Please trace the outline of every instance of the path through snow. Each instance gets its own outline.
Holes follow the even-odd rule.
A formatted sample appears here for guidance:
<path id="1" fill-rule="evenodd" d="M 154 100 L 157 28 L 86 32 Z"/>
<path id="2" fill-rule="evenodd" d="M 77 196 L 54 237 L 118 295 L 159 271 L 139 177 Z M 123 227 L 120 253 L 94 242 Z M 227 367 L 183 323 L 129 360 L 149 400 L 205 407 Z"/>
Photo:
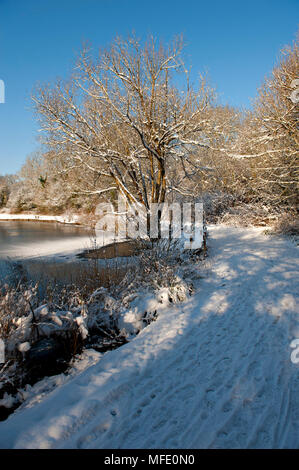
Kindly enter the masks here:
<path id="1" fill-rule="evenodd" d="M 185 303 L 170 307 L 153 323 L 128 344 L 103 356 L 99 362 L 53 392 L 39 404 L 16 412 L 5 422 L 0 423 L 0 447 L 55 448 L 274 448 L 299 447 L 299 366 L 290 361 L 290 342 L 299 335 L 298 312 L 296 305 L 298 274 L 298 248 L 289 241 L 263 236 L 260 229 L 241 229 L 219 226 L 210 228 L 210 249 L 209 268 L 203 271 L 204 277 L 198 281 L 196 293 Z"/>

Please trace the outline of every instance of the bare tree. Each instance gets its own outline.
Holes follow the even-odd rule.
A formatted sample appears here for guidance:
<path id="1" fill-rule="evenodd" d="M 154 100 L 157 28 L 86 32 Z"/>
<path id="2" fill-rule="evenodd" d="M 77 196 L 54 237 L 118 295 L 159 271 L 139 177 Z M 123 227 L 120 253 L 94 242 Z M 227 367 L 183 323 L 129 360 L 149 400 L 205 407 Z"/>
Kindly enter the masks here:
<path id="1" fill-rule="evenodd" d="M 247 114 L 235 145 L 221 149 L 227 156 L 239 160 L 247 160 L 247 167 L 249 171 L 247 186 L 253 198 L 266 200 L 274 204 L 280 203 L 293 204 L 298 200 L 298 166 L 299 144 L 299 100 L 294 98 L 297 85 L 297 92 L 299 88 L 299 44 L 296 40 L 292 47 L 288 47 L 283 50 L 278 65 L 274 68 L 270 77 L 266 79 L 259 91 L 253 110 Z"/>
<path id="2" fill-rule="evenodd" d="M 0 208 L 5 207 L 7 204 L 12 190 L 15 183 L 16 177 L 13 175 L 0 175 Z"/>
<path id="3" fill-rule="evenodd" d="M 202 144 L 190 146 L 186 150 L 188 154 L 187 159 L 188 164 L 187 169 L 182 159 L 183 171 L 178 164 L 173 167 L 172 177 L 175 182 L 174 185 L 180 188 L 180 192 L 189 196 L 198 195 L 208 192 L 233 192 L 241 189 L 239 184 L 242 172 L 242 163 L 241 161 L 227 155 L 222 149 L 229 149 L 234 145 L 240 129 L 242 117 L 242 113 L 237 109 L 227 106 L 218 106 L 206 108 L 200 115 L 201 124 L 204 122 L 202 133 Z"/>
<path id="4" fill-rule="evenodd" d="M 159 203 L 165 201 L 168 190 L 181 191 L 169 179 L 170 169 L 178 163 L 185 168 L 189 163 L 190 148 L 196 146 L 208 147 L 207 131 L 209 123 L 205 114 L 213 102 L 213 92 L 202 78 L 196 92 L 190 84 L 182 59 L 182 39 L 175 39 L 167 49 L 152 38 L 143 46 L 132 36 L 128 40 L 116 39 L 109 49 L 100 52 L 96 59 L 92 59 L 90 51 L 83 49 L 71 78 L 68 82 L 59 81 L 53 86 L 43 86 L 38 89 L 33 99 L 44 132 L 46 145 L 55 150 L 55 156 L 63 161 L 61 172 L 79 172 L 82 180 L 77 179 L 74 191 L 110 197 L 117 189 L 131 202 L 143 205 L 148 210 L 151 202 Z M 184 82 L 184 92 L 179 91 L 175 85 L 178 79 Z"/>

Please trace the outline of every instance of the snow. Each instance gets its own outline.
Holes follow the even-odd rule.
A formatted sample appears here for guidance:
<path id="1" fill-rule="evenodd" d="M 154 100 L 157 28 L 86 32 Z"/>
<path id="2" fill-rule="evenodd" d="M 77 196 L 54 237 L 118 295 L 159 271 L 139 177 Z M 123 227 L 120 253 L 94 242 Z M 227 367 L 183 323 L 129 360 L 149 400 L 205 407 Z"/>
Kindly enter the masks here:
<path id="1" fill-rule="evenodd" d="M 12 408 L 14 405 L 16 400 L 15 399 L 15 398 L 5 392 L 3 397 L 4 398 L 0 399 L 0 406 L 2 406 L 6 408 Z"/>
<path id="2" fill-rule="evenodd" d="M 32 386 L 28 384 L 24 389 L 19 390 L 17 397 L 14 397 L 6 393 L 4 394 L 4 398 L 0 401 L 0 405 L 9 408 L 15 405 L 19 394 L 23 401 L 18 411 L 20 411 L 26 408 L 30 408 L 41 401 L 54 389 L 68 382 L 75 376 L 81 373 L 86 369 L 100 360 L 102 354 L 91 349 L 87 349 L 75 359 L 70 370 L 66 373 L 62 373 L 58 375 L 44 378 L 36 383 Z"/>
<path id="3" fill-rule="evenodd" d="M 145 327 L 144 320 L 143 322 L 144 313 L 147 312 L 146 319 L 149 315 L 153 315 L 157 311 L 159 316 L 169 305 L 168 297 L 169 291 L 167 288 L 161 288 L 156 292 L 138 292 L 133 295 L 137 297 L 130 303 L 130 308 L 120 313 L 120 317 L 118 320 L 118 328 L 126 332 L 126 335 L 130 337 L 135 335 Z"/>
<path id="4" fill-rule="evenodd" d="M 223 226 L 210 226 L 209 257 L 206 264 L 197 266 L 201 277 L 195 282 L 195 294 L 182 303 L 164 306 L 157 319 L 126 345 L 105 354 L 91 366 L 46 394 L 33 406 L 20 408 L 0 425 L 0 447 L 5 448 L 289 448 L 299 448 L 299 366 L 291 361 L 291 344 L 298 335 L 298 248 L 286 239 L 266 237 L 259 228 L 242 229 Z"/>
<path id="5" fill-rule="evenodd" d="M 29 342 L 26 342 L 19 344 L 18 349 L 20 352 L 24 353 L 30 350 L 30 344 Z"/>
<path id="6" fill-rule="evenodd" d="M 9 221 L 15 221 L 19 220 L 28 221 L 34 221 L 53 222 L 57 222 L 65 224 L 77 224 L 79 221 L 79 215 L 71 215 L 51 216 L 47 215 L 29 214 L 16 214 L 4 213 L 0 213 L 0 220 Z"/>

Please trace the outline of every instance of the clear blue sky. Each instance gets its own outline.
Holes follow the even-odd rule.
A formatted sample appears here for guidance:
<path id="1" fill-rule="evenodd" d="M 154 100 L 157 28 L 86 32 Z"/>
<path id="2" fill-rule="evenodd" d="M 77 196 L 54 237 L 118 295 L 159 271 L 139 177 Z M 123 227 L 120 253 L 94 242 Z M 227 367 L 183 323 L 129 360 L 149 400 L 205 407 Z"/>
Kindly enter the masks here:
<path id="1" fill-rule="evenodd" d="M 156 35 L 165 41 L 182 32 L 187 43 L 186 53 L 191 61 L 193 74 L 208 68 L 210 78 L 220 94 L 222 102 L 237 106 L 248 107 L 265 75 L 270 72 L 281 48 L 295 39 L 299 16 L 299 0 L 253 0 L 249 1 L 217 0 L 138 0 L 0 0 L 0 79 L 4 80 L 6 87 L 6 103 L 0 105 L 0 174 L 15 172 L 20 168 L 27 155 L 38 148 L 36 137 L 38 128 L 33 115 L 30 95 L 35 83 L 53 81 L 57 76 L 65 77 L 70 69 L 73 59 L 84 41 L 89 40 L 94 47 L 107 45 L 116 34 L 125 35 L 134 30 L 138 37 L 144 37 L 149 33 Z"/>

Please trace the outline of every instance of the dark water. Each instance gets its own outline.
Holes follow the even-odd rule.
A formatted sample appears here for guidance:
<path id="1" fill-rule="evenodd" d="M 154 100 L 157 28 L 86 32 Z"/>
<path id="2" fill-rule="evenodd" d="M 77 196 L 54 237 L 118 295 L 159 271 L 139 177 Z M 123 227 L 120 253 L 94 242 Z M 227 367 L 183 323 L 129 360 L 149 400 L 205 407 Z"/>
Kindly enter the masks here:
<path id="1" fill-rule="evenodd" d="M 71 277 L 75 268 L 79 262 L 74 261 L 74 257 L 72 255 L 74 251 L 82 251 L 91 246 L 93 233 L 89 230 L 77 226 L 43 222 L 11 221 L 0 221 L 0 278 L 2 279 L 11 273 L 12 266 L 19 262 L 26 267 L 35 279 L 41 276 L 46 276 L 62 278 Z"/>

